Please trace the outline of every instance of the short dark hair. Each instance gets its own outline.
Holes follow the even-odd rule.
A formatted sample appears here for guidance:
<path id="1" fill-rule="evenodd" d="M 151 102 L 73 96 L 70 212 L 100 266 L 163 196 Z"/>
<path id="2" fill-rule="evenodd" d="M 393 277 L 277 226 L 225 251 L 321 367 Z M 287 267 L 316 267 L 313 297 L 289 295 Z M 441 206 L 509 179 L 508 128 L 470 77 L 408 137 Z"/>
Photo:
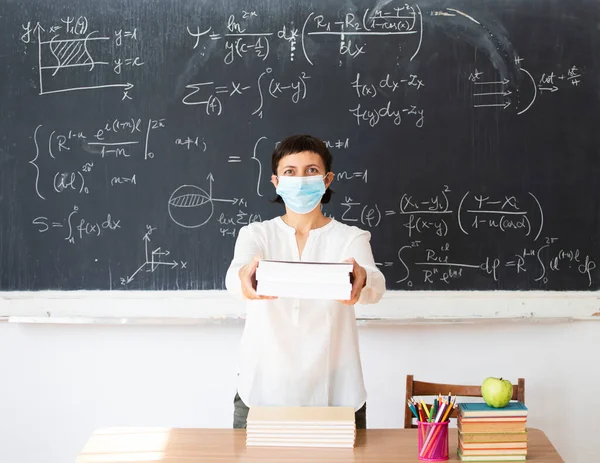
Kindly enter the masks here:
<path id="1" fill-rule="evenodd" d="M 332 156 L 325 143 L 321 140 L 310 135 L 301 134 L 288 137 L 279 143 L 272 154 L 272 173 L 277 176 L 277 168 L 281 159 L 286 156 L 306 151 L 313 152 L 319 155 L 323 161 L 327 173 L 331 172 L 332 162 Z M 324 194 L 321 203 L 326 204 L 330 201 L 333 192 L 329 187 Z M 283 203 L 283 200 L 278 194 L 274 202 Z"/>

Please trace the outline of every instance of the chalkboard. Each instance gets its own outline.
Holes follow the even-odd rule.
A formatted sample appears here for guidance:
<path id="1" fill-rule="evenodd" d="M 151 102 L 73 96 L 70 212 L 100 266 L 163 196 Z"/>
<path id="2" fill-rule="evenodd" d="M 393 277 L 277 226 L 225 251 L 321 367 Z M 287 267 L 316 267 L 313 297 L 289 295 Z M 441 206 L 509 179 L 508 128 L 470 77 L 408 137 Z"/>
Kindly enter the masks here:
<path id="1" fill-rule="evenodd" d="M 600 218 L 600 3 L 594 0 L 428 1 L 423 2 L 270 0 L 266 1 L 131 0 L 64 1 L 20 0 L 0 4 L 0 217 L 0 289 L 5 291 L 50 290 L 221 290 L 239 229 L 247 223 L 269 219 L 283 213 L 270 183 L 270 155 L 278 142 L 291 134 L 310 133 L 326 141 L 334 157 L 334 195 L 324 211 L 341 222 L 370 230 L 374 254 L 391 290 L 598 290 Z"/>

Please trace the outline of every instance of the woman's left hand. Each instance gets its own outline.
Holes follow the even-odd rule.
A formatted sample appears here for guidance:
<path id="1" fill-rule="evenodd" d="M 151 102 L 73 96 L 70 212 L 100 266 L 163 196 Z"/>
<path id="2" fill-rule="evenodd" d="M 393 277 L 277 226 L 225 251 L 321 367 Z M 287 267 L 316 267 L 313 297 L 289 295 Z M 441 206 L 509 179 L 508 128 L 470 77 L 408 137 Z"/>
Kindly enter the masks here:
<path id="1" fill-rule="evenodd" d="M 365 287 L 366 283 L 367 274 L 365 269 L 358 264 L 353 258 L 350 258 L 345 261 L 353 263 L 352 278 L 352 287 L 351 296 L 350 300 L 341 300 L 341 302 L 346 305 L 353 305 L 357 303 L 360 297 L 361 291 Z"/>

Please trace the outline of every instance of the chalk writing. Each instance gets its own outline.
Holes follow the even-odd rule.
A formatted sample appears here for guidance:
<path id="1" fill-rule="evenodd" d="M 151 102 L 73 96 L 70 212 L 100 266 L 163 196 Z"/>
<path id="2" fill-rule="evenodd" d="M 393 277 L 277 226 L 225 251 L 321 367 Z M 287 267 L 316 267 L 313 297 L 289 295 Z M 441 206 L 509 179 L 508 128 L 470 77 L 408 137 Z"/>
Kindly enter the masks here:
<path id="1" fill-rule="evenodd" d="M 265 97 L 276 99 L 287 96 L 292 103 L 296 104 L 307 97 L 307 82 L 310 77 L 304 72 L 300 73 L 294 80 L 283 82 L 272 76 L 273 68 L 267 68 L 258 77 L 254 86 L 232 81 L 231 84 L 218 85 L 212 81 L 190 84 L 185 87 L 190 91 L 182 98 L 182 103 L 189 106 L 198 105 L 204 106 L 206 114 L 219 116 L 223 113 L 224 99 L 229 99 L 238 95 L 243 95 L 254 88 L 254 98 L 258 97 L 258 102 L 252 114 L 262 118 L 265 101 Z"/>
<path id="2" fill-rule="evenodd" d="M 193 49 L 207 50 L 206 41 L 222 42 L 225 53 L 223 61 L 227 66 L 244 57 L 252 57 L 264 61 L 269 57 L 273 47 L 278 46 L 272 42 L 278 41 L 289 48 L 289 60 L 295 61 L 297 46 L 301 47 L 305 60 L 312 65 L 314 57 L 310 56 L 308 42 L 316 41 L 319 37 L 332 36 L 339 37 L 338 53 L 340 57 L 346 56 L 355 59 L 367 53 L 368 49 L 364 41 L 365 37 L 402 41 L 407 37 L 415 37 L 414 53 L 410 57 L 411 62 L 419 52 L 423 38 L 423 19 L 419 6 L 405 4 L 401 6 L 389 6 L 385 8 L 365 9 L 359 14 L 347 12 L 338 21 L 312 11 L 304 20 L 301 29 L 292 24 L 282 24 L 279 28 L 265 31 L 260 29 L 260 23 L 256 24 L 259 15 L 254 12 L 249 13 L 242 10 L 241 14 L 230 14 L 222 27 L 191 25 L 186 26 L 187 33 L 193 40 Z"/>
<path id="3" fill-rule="evenodd" d="M 411 105 L 407 108 L 396 109 L 392 107 L 392 101 L 388 101 L 385 105 L 371 109 L 364 109 L 360 103 L 354 108 L 349 110 L 351 114 L 355 117 L 356 124 L 360 126 L 362 122 L 366 122 L 369 126 L 374 127 L 379 124 L 382 120 L 388 119 L 392 121 L 394 125 L 400 125 L 403 120 L 403 115 L 408 116 L 415 127 L 422 128 L 424 124 L 424 110 Z"/>
<path id="4" fill-rule="evenodd" d="M 144 146 L 143 159 L 148 160 L 155 156 L 155 152 L 151 145 L 150 134 L 166 127 L 165 119 L 149 119 L 144 122 L 141 118 L 135 119 L 126 120 L 115 119 L 105 123 L 101 128 L 95 129 L 89 134 L 85 131 L 71 130 L 62 131 L 53 130 L 42 133 L 43 125 L 38 125 L 34 131 L 33 138 L 35 153 L 29 163 L 35 170 L 34 188 L 38 197 L 45 200 L 48 191 L 43 189 L 45 184 L 43 168 L 48 169 L 48 162 L 68 162 L 74 159 L 81 164 L 74 169 L 53 170 L 51 186 L 54 192 L 59 194 L 71 192 L 82 194 L 90 194 L 90 187 L 87 179 L 95 170 L 93 161 L 84 161 L 84 158 L 98 156 L 101 160 L 109 157 L 117 159 L 129 159 L 133 154 L 135 149 Z M 110 185 L 127 184 L 136 185 L 136 174 L 118 175 L 111 177 Z M 146 126 L 144 134 L 143 127 L 143 122 Z"/>
<path id="5" fill-rule="evenodd" d="M 348 137 L 344 139 L 330 140 L 323 140 L 326 146 L 330 149 L 334 148 L 341 149 L 348 149 L 350 145 L 349 140 L 350 140 Z"/>
<path id="6" fill-rule="evenodd" d="M 32 224 L 38 227 L 38 232 L 44 233 L 53 228 L 65 229 L 66 235 L 63 239 L 74 245 L 77 239 L 81 240 L 90 235 L 98 237 L 109 231 L 114 231 L 121 228 L 121 220 L 115 220 L 110 213 L 106 215 L 105 220 L 95 221 L 81 217 L 78 206 L 74 206 L 73 209 L 66 218 L 56 221 L 51 221 L 48 217 L 42 216 L 38 216 L 32 220 Z"/>
<path id="7" fill-rule="evenodd" d="M 159 246 L 153 249 L 152 250 L 151 239 L 152 233 L 158 229 L 149 225 L 146 225 L 146 233 L 143 235 L 145 260 L 130 276 L 120 278 L 121 285 L 125 286 L 133 281 L 141 271 L 152 273 L 161 268 L 166 268 L 173 270 L 177 268 L 186 269 L 187 265 L 187 262 L 170 259 L 170 251 Z M 171 260 L 166 260 L 168 258 Z"/>
<path id="8" fill-rule="evenodd" d="M 207 191 L 195 185 L 181 185 L 172 193 L 168 201 L 168 212 L 172 221 L 181 227 L 186 228 L 197 228 L 202 226 L 209 222 L 214 213 L 214 203 L 227 203 L 233 206 L 238 205 L 247 205 L 246 201 L 242 198 L 222 199 L 213 197 L 213 184 L 215 180 L 211 172 L 206 179 L 209 185 Z"/>
<path id="9" fill-rule="evenodd" d="M 43 95 L 79 91 L 116 88 L 122 90 L 122 100 L 132 99 L 130 92 L 135 86 L 129 82 L 111 82 L 97 83 L 100 77 L 105 75 L 103 68 L 110 66 L 117 77 L 127 70 L 141 67 L 146 64 L 140 56 L 114 56 L 112 60 L 108 61 L 98 57 L 98 46 L 109 49 L 113 43 L 119 50 L 125 40 L 131 43 L 137 42 L 139 34 L 137 27 L 130 30 L 120 29 L 111 34 L 102 34 L 97 30 L 91 30 L 87 16 L 72 17 L 68 16 L 60 19 L 59 23 L 49 24 L 37 22 L 34 26 L 31 20 L 22 26 L 21 42 L 28 44 L 37 43 L 38 64 L 39 94 Z M 58 79 L 64 74 L 73 74 L 80 75 L 77 70 L 83 70 L 90 76 L 88 85 L 60 86 L 64 79 Z"/>
<path id="10" fill-rule="evenodd" d="M 343 202 L 341 202 L 341 206 L 344 208 L 340 220 L 349 223 L 359 223 L 369 228 L 377 227 L 380 224 L 382 216 L 378 205 L 376 204 L 371 205 L 367 204 L 364 205 L 359 201 L 354 200 L 350 197 L 345 197 Z"/>
<path id="11" fill-rule="evenodd" d="M 357 73 L 355 80 L 351 82 L 351 85 L 355 90 L 357 97 L 369 97 L 373 98 L 379 94 L 377 93 L 387 94 L 392 93 L 400 89 L 411 88 L 418 90 L 425 85 L 417 74 L 410 74 L 408 78 L 396 79 L 388 74 L 376 83 L 363 83 L 360 79 L 360 73 Z"/>
<path id="12" fill-rule="evenodd" d="M 509 38 L 519 12 L 491 15 L 472 10 L 393 1 L 362 3 L 291 2 L 274 11 L 261 5 L 215 3 L 157 19 L 153 8 L 112 13 L 110 8 L 52 12 L 31 7 L 11 27 L 12 45 L 19 45 L 18 77 L 24 79 L 22 88 L 9 78 L 6 115 L 10 132 L 0 148 L 3 169 L 15 159 L 15 174 L 2 177 L 8 186 L 0 192 L 0 205 L 22 204 L 29 235 L 67 250 L 65 262 L 89 259 L 86 245 L 111 255 L 130 247 L 135 251 L 118 262 L 122 287 L 164 278 L 156 287 L 178 286 L 178 276 L 186 267 L 181 248 L 197 246 L 208 254 L 194 251 L 191 278 L 204 288 L 222 285 L 223 249 L 231 250 L 241 228 L 282 213 L 283 206 L 270 204 L 275 197 L 271 155 L 288 133 L 305 130 L 323 139 L 333 157 L 331 199 L 323 208 L 324 215 L 371 232 L 376 265 L 389 275 L 390 289 L 598 288 L 597 247 L 589 236 L 595 212 L 589 182 L 596 174 L 592 162 L 576 187 L 560 178 L 560 169 L 593 154 L 592 138 L 578 137 L 571 153 L 566 137 L 589 132 L 582 115 L 547 140 L 534 124 L 542 121 L 549 132 L 553 118 L 586 109 L 597 71 L 590 60 L 594 50 L 581 37 L 564 37 L 566 28 L 556 28 L 556 53 L 545 46 L 542 61 L 534 54 L 540 46 L 524 41 L 527 30 Z M 570 215 L 560 215 L 566 204 L 573 205 L 574 228 L 567 232 Z M 547 151 L 548 165 L 536 165 Z M 159 240 L 156 225 L 165 233 Z"/>
<path id="13" fill-rule="evenodd" d="M 396 282 L 412 287 L 414 278 L 420 279 L 422 283 L 430 284 L 443 283 L 447 285 L 462 278 L 469 273 L 476 272 L 486 276 L 494 281 L 498 281 L 512 271 L 517 274 L 531 274 L 532 279 L 548 283 L 551 277 L 561 272 L 569 272 L 577 274 L 584 278 L 589 287 L 592 283 L 592 273 L 596 268 L 596 262 L 588 255 L 583 256 L 579 249 L 556 249 L 556 244 L 544 244 L 535 248 L 524 248 L 510 256 L 487 256 L 480 262 L 465 262 L 452 256 L 450 243 L 446 243 L 437 249 L 427 247 L 420 241 L 414 241 L 410 244 L 402 247 L 397 254 L 401 266 L 404 270 L 405 276 Z"/>
<path id="14" fill-rule="evenodd" d="M 581 83 L 582 72 L 575 66 L 571 66 L 564 72 L 554 71 L 542 72 L 538 77 L 523 67 L 518 67 L 523 75 L 523 81 L 530 84 L 529 91 L 530 97 L 516 103 L 517 115 L 521 115 L 528 111 L 538 99 L 547 94 L 552 94 L 567 86 L 576 87 Z M 484 73 L 476 68 L 468 75 L 468 80 L 473 83 L 474 108 L 500 108 L 504 111 L 513 103 L 509 96 L 513 94 L 511 81 L 505 77 L 486 80 Z M 517 56 L 514 63 L 520 66 L 524 59 Z"/>
<path id="15" fill-rule="evenodd" d="M 206 152 L 207 146 L 206 142 L 198 137 L 199 136 L 193 137 L 188 136 L 184 138 L 176 138 L 174 144 L 180 146 L 185 147 L 188 151 L 195 147 L 195 148 L 199 148 L 202 152 Z"/>

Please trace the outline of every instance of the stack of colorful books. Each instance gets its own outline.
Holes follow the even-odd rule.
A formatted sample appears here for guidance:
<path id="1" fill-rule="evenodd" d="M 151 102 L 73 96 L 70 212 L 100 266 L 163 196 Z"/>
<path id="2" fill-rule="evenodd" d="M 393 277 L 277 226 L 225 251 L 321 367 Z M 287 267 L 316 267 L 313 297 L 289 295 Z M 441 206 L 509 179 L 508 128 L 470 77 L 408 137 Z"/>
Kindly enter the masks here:
<path id="1" fill-rule="evenodd" d="M 486 461 L 525 461 L 527 456 L 527 433 L 526 429 L 527 409 L 522 402 L 510 402 L 505 408 L 493 408 L 484 403 L 459 403 L 458 408 L 458 454 L 461 461 L 481 462 Z"/>

